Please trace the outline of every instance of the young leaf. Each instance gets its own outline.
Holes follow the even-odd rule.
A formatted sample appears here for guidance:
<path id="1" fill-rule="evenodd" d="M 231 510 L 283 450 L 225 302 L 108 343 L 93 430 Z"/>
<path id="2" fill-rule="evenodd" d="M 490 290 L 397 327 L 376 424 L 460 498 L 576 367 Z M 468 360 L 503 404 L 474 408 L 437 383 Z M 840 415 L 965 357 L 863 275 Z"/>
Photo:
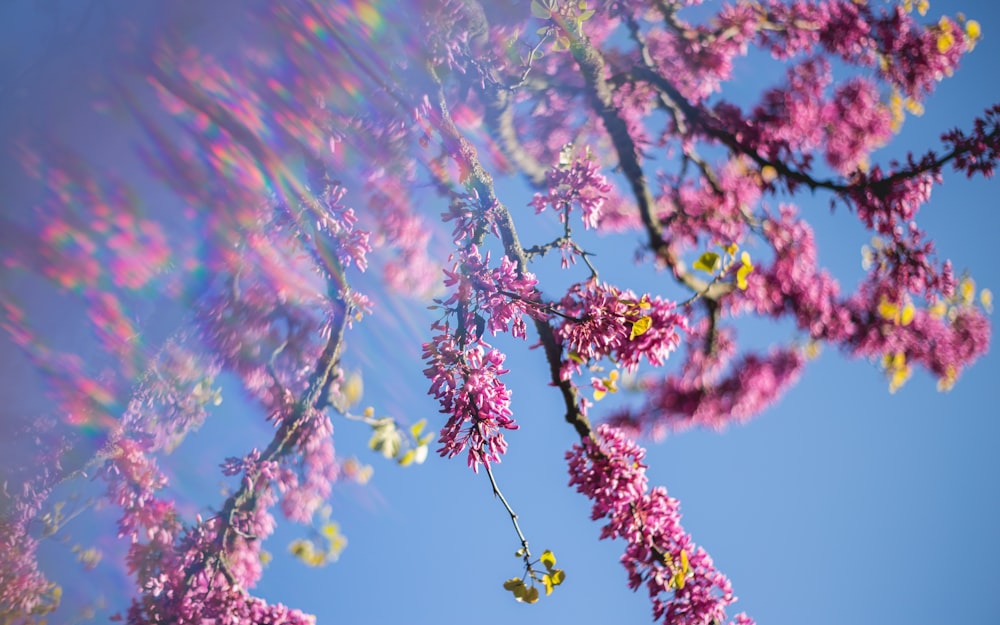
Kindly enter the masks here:
<path id="1" fill-rule="evenodd" d="M 907 303 L 903 308 L 900 313 L 899 323 L 903 326 L 908 326 L 912 322 L 915 311 L 915 308 L 912 303 Z"/>
<path id="2" fill-rule="evenodd" d="M 668 584 L 672 588 L 679 590 L 683 589 L 685 584 L 685 578 L 682 571 L 678 570 L 677 572 L 673 574 Z"/>
<path id="3" fill-rule="evenodd" d="M 539 592 L 537 587 L 533 586 L 526 589 L 523 595 L 519 600 L 522 600 L 527 603 L 531 604 L 536 603 L 539 599 Z"/>
<path id="4" fill-rule="evenodd" d="M 887 320 L 895 320 L 898 310 L 898 306 L 884 298 L 879 302 L 878 311 L 880 316 Z"/>
<path id="5" fill-rule="evenodd" d="M 633 323 L 629 339 L 633 341 L 636 337 L 640 336 L 648 331 L 652 324 L 652 320 L 651 317 L 642 317 Z"/>
<path id="6" fill-rule="evenodd" d="M 369 441 L 369 447 L 373 450 L 381 454 L 386 458 L 393 458 L 398 454 L 402 445 L 402 437 L 395 425 L 393 419 L 386 417 L 377 420 L 372 424 L 373 432 L 371 439 Z"/>
<path id="7" fill-rule="evenodd" d="M 741 290 L 746 290 L 748 285 L 747 280 L 748 275 L 754 270 L 754 267 L 747 252 L 743 251 L 741 255 L 741 265 L 737 271 L 737 287 Z"/>
<path id="8" fill-rule="evenodd" d="M 541 555 L 540 559 L 540 563 L 548 569 L 551 570 L 554 566 L 556 562 L 556 558 L 551 550 L 545 550 Z"/>
<path id="9" fill-rule="evenodd" d="M 410 431 L 414 439 L 419 439 L 422 432 L 427 422 L 426 418 L 422 419 L 415 423 L 410 427 Z"/>
<path id="10" fill-rule="evenodd" d="M 548 575 L 549 576 L 553 586 L 557 586 L 561 584 L 565 579 L 565 572 L 561 569 L 555 569 Z"/>
<path id="11" fill-rule="evenodd" d="M 718 269 L 720 261 L 720 255 L 714 252 L 704 252 L 693 264 L 694 268 L 704 271 L 710 274 L 714 274 Z"/>
<path id="12" fill-rule="evenodd" d="M 545 587 L 545 592 L 546 596 L 550 595 L 553 589 L 554 585 L 551 578 L 550 574 L 546 574 L 542 576 L 542 581 Z"/>
<path id="13" fill-rule="evenodd" d="M 532 0 L 530 7 L 532 15 L 540 19 L 550 19 L 552 15 L 550 10 L 544 6 L 542 4 L 539 0 Z"/>

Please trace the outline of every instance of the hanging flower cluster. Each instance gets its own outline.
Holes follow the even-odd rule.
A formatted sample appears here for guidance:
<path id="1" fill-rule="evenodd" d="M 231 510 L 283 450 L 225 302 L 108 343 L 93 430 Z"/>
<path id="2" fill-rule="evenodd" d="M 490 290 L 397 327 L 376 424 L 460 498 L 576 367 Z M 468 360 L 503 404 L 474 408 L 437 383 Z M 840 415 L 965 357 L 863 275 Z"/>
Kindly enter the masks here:
<path id="1" fill-rule="evenodd" d="M 645 451 L 614 428 L 603 425 L 598 427 L 593 439 L 585 439 L 565 455 L 569 465 L 570 485 L 593 501 L 591 519 L 606 521 L 601 530 L 601 539 L 623 539 L 628 543 L 621 560 L 628 574 L 630 588 L 637 589 L 645 585 L 652 602 L 654 619 L 672 625 L 701 625 L 724 622 L 727 606 L 735 601 L 729 580 L 714 567 L 712 560 L 704 550 L 696 545 L 680 524 L 679 502 L 662 487 L 649 488 L 643 463 Z M 736 623 L 753 622 L 744 618 Z"/>
<path id="2" fill-rule="evenodd" d="M 499 378 L 508 371 L 502 368 L 505 356 L 486 342 L 483 336 L 487 330 L 493 335 L 509 331 L 514 337 L 526 337 L 525 315 L 542 316 L 535 278 L 531 273 L 519 273 L 511 260 L 504 255 L 498 267 L 490 267 L 490 254 L 481 255 L 476 245 L 471 245 L 459 253 L 451 269 L 445 270 L 445 286 L 453 289 L 448 297 L 437 304 L 448 311 L 445 320 L 434 323 L 435 337 L 423 346 L 423 358 L 429 365 L 423 372 L 431 381 L 430 393 L 441 403 L 441 411 L 449 416 L 441 432 L 439 454 L 452 457 L 468 449 L 468 465 L 477 471 L 480 464 L 499 461 L 507 446 L 502 431 L 517 429 L 510 410 L 510 391 Z M 457 327 L 450 326 L 453 317 Z"/>

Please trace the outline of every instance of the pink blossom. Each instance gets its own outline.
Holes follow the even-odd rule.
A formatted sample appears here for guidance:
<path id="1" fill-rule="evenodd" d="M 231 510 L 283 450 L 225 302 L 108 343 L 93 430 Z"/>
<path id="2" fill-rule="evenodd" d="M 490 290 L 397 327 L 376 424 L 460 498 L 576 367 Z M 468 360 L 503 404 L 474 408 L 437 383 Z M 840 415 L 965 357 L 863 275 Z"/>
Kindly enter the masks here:
<path id="1" fill-rule="evenodd" d="M 436 336 L 423 346 L 423 358 L 430 364 L 424 373 L 431 381 L 430 393 L 441 402 L 441 412 L 448 415 L 448 421 L 442 429 L 439 441 L 443 446 L 437 451 L 443 456 L 452 457 L 468 449 L 467 461 L 469 466 L 478 472 L 479 463 L 498 462 L 508 447 L 502 431 L 518 429 L 510 409 L 510 391 L 498 378 L 508 371 L 501 368 L 505 356 L 481 341 L 465 347 L 443 328 L 445 333 Z"/>
<path id="2" fill-rule="evenodd" d="M 565 455 L 569 464 L 570 484 L 593 501 L 592 519 L 606 521 L 601 531 L 601 538 L 622 538 L 628 543 L 621 560 L 628 574 L 630 587 L 636 589 L 645 584 L 653 607 L 653 619 L 671 624 L 698 625 L 725 620 L 725 607 L 735 601 L 729 580 L 716 570 L 708 554 L 695 544 L 680 524 L 679 501 L 669 497 L 661 486 L 649 490 L 643 462 L 645 451 L 614 428 L 603 425 L 598 427 L 594 439 L 586 438 Z M 681 572 L 679 583 L 676 572 L 684 560 L 689 561 L 689 570 Z"/>
<path id="3" fill-rule="evenodd" d="M 636 371 L 643 356 L 654 366 L 661 366 L 680 343 L 680 333 L 688 327 L 685 318 L 676 312 L 674 303 L 656 297 L 642 296 L 591 281 L 573 286 L 560 302 L 560 310 L 566 318 L 556 330 L 556 335 L 562 343 L 567 355 L 561 366 L 561 376 L 567 380 L 571 374 L 580 372 L 582 363 L 595 362 L 607 356 L 628 371 Z"/>
<path id="4" fill-rule="evenodd" d="M 582 218 L 585 228 L 591 229 L 597 227 L 601 214 L 601 210 L 612 188 L 603 175 L 599 173 L 599 166 L 589 155 L 585 158 L 573 158 L 572 162 L 553 167 L 546 174 L 547 194 L 536 193 L 531 202 L 537 213 L 543 212 L 547 207 L 558 212 L 561 222 L 566 223 L 571 209 L 578 206 L 582 213 Z M 569 155 L 569 149 L 564 149 L 564 157 Z"/>

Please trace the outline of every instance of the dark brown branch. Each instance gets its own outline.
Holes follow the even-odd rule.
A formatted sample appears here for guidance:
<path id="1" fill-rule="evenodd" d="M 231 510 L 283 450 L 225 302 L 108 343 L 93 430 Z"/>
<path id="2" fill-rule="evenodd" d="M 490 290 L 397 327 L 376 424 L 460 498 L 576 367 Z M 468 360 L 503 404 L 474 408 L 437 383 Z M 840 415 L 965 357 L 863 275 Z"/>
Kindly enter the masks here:
<path id="1" fill-rule="evenodd" d="M 528 179 L 534 186 L 542 186 L 545 182 L 547 168 L 525 149 L 518 137 L 514 122 L 513 97 L 511 92 L 496 88 L 491 94 L 486 94 L 486 111 L 485 120 L 499 140 L 500 148 L 506 156 Z"/>
<path id="2" fill-rule="evenodd" d="M 682 262 L 672 252 L 658 219 L 654 214 L 655 201 L 647 183 L 645 174 L 639 161 L 638 151 L 625 122 L 613 103 L 611 86 L 604 77 L 605 63 L 600 54 L 586 38 L 579 38 L 570 46 L 587 86 L 588 98 L 594 111 L 601 119 L 610 136 L 618 156 L 621 169 L 629 181 L 647 234 L 649 246 L 660 260 L 672 269 L 675 277 L 693 291 L 709 298 L 716 299 L 732 289 L 730 285 L 722 283 L 713 286 L 686 270 Z"/>
<path id="3" fill-rule="evenodd" d="M 648 67 L 638 66 L 631 71 L 634 78 L 647 82 L 667 97 L 684 115 L 689 123 L 710 138 L 716 139 L 736 154 L 748 157 L 759 167 L 771 166 L 785 180 L 804 185 L 812 191 L 823 189 L 845 196 L 869 189 L 879 195 L 883 194 L 898 182 L 932 172 L 936 172 L 951 161 L 972 151 L 973 146 L 969 145 L 957 148 L 936 158 L 925 158 L 912 167 L 902 169 L 884 178 L 873 180 L 864 178 L 857 182 L 816 178 L 801 170 L 792 167 L 780 159 L 770 159 L 742 141 L 731 131 L 725 128 L 721 120 L 711 112 L 691 103 L 664 77 Z M 995 139 L 1000 135 L 1000 130 L 994 130 L 989 137 Z"/>

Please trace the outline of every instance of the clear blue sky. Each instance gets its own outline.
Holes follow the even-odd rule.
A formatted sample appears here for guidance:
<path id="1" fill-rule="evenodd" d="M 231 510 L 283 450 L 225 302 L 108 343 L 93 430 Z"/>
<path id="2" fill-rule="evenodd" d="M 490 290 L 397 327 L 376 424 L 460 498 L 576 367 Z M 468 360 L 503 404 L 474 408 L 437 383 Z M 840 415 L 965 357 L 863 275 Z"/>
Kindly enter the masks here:
<path id="1" fill-rule="evenodd" d="M 761 624 L 997 623 L 1000 547 L 998 532 L 1000 410 L 995 402 L 1000 363 L 995 349 L 964 374 L 951 393 L 938 393 L 934 380 L 919 372 L 893 396 L 875 364 L 850 360 L 827 348 L 780 404 L 747 425 L 719 433 L 692 431 L 649 447 L 650 480 L 681 500 L 685 526 L 730 578 L 740 599 L 732 613 L 745 610 Z M 510 451 L 495 472 L 535 551 L 553 549 L 568 577 L 565 585 L 533 607 L 514 603 L 500 583 L 522 571 L 513 554 L 518 545 L 506 513 L 492 497 L 486 475 L 469 472 L 461 459 L 448 462 L 433 455 L 420 467 L 399 469 L 364 449 L 368 433 L 362 425 L 336 421 L 338 452 L 358 455 L 376 468 L 370 486 L 339 489 L 332 500 L 334 516 L 350 541 L 338 564 L 310 570 L 284 556 L 284 546 L 300 529 L 286 525 L 268 544 L 276 556 L 257 591 L 265 597 L 316 614 L 320 623 L 642 623 L 651 620 L 646 593 L 632 594 L 618 560 L 624 544 L 597 540 L 599 525 L 589 520 L 589 501 L 569 490 L 563 454 L 575 440 L 557 394 L 542 382 L 547 374 L 539 352 L 511 343 L 508 381 L 521 430 L 509 436 Z M 437 419 L 437 407 L 427 395 L 418 351 L 427 323 L 421 306 L 400 301 L 402 314 L 378 316 L 349 337 L 350 362 L 364 371 L 367 403 L 404 420 Z M 984 37 L 954 78 L 944 81 L 920 118 L 909 117 L 894 150 L 935 148 L 940 130 L 964 127 L 989 104 L 1000 101 L 1000 5 L 987 1 L 939 2 L 931 10 L 962 11 L 981 22 Z M 965 180 L 949 174 L 918 218 L 937 243 L 940 254 L 1000 295 L 996 241 L 1000 226 L 1000 181 Z M 246 428 L 238 394 L 230 392 L 217 416 L 176 453 L 188 459 L 173 469 L 178 493 L 195 501 L 212 502 L 222 477 L 213 469 L 220 459 L 263 443 L 267 428 Z M 826 196 L 802 199 L 802 211 L 815 218 L 820 257 L 848 287 L 861 276 L 860 247 L 868 239 L 849 213 L 829 214 Z M 19 121 L 59 106 L 45 98 L 59 97 L 58 88 L 41 88 L 3 104 L 0 137 L 6 142 Z M 65 580 L 70 596 L 106 595 L 115 609 L 123 608 L 127 581 L 112 570 L 85 576 L 69 575 Z M 12 60 L 3 75 L 41 49 L 5 15 L 32 11 L 23 1 L 0 11 L 0 34 Z M 629 235 L 618 241 L 603 239 L 602 275 L 627 272 L 635 238 Z M 788 336 L 786 329 L 754 322 L 740 334 L 755 343 Z M 738 71 L 740 88 L 756 87 L 755 67 L 748 65 Z M 499 189 L 512 205 L 525 200 L 522 189 Z M 57 59 L 45 69 L 58 81 L 66 59 Z M 637 274 L 629 280 L 650 280 L 654 291 L 660 279 Z M 15 190 L 17 182 L 7 171 L 3 186 Z"/>

